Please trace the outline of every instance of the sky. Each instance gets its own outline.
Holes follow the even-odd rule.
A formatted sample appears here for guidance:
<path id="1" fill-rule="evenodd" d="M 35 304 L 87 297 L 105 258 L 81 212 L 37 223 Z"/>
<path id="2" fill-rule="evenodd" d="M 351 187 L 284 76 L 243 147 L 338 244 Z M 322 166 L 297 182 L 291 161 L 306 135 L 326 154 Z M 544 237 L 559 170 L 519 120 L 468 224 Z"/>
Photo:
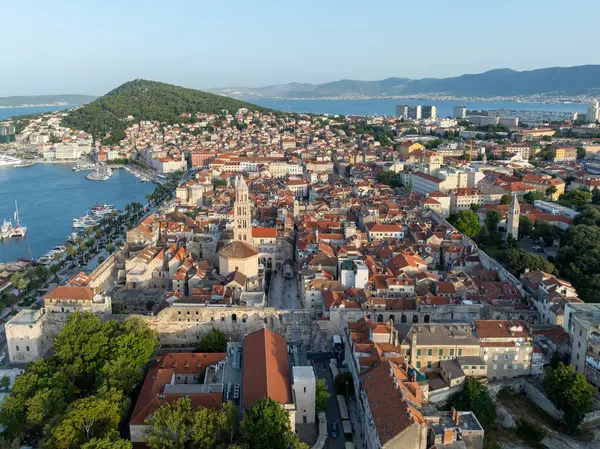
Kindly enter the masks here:
<path id="1" fill-rule="evenodd" d="M 296 81 L 318 83 L 343 79 L 375 80 L 393 76 L 412 78 L 455 76 L 498 68 L 521 70 L 600 63 L 600 39 L 596 38 L 600 5 L 599 0 L 580 0 L 574 3 L 554 0 L 505 0 L 498 2 L 463 0 L 344 0 L 213 1 L 199 0 L 86 0 L 0 0 L 0 37 L 3 42 L 0 63 L 0 96 L 78 93 L 100 96 L 130 79 L 143 78 L 195 88 L 245 86 L 252 87 Z"/>

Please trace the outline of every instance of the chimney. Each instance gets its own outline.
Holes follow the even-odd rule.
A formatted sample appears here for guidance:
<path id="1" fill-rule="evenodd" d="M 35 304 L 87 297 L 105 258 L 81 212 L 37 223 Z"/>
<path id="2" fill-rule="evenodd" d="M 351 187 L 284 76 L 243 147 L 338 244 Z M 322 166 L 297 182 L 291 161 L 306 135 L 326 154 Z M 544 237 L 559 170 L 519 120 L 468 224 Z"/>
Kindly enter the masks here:
<path id="1" fill-rule="evenodd" d="M 455 410 L 455 418 L 454 423 L 455 421 L 456 426 L 459 426 L 460 425 L 459 420 L 460 422 L 460 416 Z"/>
<path id="2" fill-rule="evenodd" d="M 442 445 L 446 445 L 450 444 L 454 442 L 455 432 L 453 428 L 448 428 L 450 429 L 444 429 L 443 434 Z"/>
<path id="3" fill-rule="evenodd" d="M 451 407 L 451 411 L 452 421 L 455 422 L 456 422 L 457 413 L 455 408 L 453 407 Z"/>

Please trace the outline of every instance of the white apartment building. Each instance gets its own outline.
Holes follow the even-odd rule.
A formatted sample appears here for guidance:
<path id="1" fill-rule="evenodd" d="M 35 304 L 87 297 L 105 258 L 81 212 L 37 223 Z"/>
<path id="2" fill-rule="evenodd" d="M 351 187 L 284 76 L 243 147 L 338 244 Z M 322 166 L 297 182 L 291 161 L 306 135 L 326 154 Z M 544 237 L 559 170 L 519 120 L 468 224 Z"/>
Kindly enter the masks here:
<path id="1" fill-rule="evenodd" d="M 600 121 L 600 106 L 598 101 L 594 100 L 588 105 L 587 112 L 587 119 L 588 123 L 595 123 L 599 121 Z"/>

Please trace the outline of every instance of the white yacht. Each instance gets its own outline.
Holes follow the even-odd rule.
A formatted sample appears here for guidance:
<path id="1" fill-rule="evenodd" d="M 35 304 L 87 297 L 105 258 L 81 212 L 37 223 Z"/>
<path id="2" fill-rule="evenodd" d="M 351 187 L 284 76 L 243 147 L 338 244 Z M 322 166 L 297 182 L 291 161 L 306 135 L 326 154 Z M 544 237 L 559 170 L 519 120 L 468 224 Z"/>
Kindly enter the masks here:
<path id="1" fill-rule="evenodd" d="M 25 162 L 21 159 L 20 159 L 10 156 L 4 154 L 0 154 L 0 167 L 17 166 L 22 164 Z"/>

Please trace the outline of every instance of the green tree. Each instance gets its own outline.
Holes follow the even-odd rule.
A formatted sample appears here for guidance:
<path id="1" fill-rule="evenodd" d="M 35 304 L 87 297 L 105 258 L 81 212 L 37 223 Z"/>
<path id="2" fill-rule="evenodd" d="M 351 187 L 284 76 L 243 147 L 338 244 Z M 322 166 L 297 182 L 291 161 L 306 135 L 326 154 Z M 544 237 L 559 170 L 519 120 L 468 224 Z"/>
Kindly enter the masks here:
<path id="1" fill-rule="evenodd" d="M 512 200 L 512 196 L 508 194 L 504 194 L 500 199 L 500 204 L 503 205 L 510 204 L 510 203 Z"/>
<path id="2" fill-rule="evenodd" d="M 545 191 L 545 193 L 546 195 L 551 197 L 553 195 L 557 192 L 557 190 L 556 186 L 549 186 Z"/>
<path id="3" fill-rule="evenodd" d="M 48 270 L 43 265 L 39 265 L 35 267 L 34 271 L 35 277 L 41 281 L 45 281 L 49 278 L 50 274 Z"/>
<path id="4" fill-rule="evenodd" d="M 201 449 L 212 449 L 216 447 L 227 439 L 226 429 L 227 423 L 227 418 L 222 410 L 217 410 L 200 407 L 192 412 L 190 419 L 190 428 L 189 432 L 191 440 L 196 448 Z"/>
<path id="5" fill-rule="evenodd" d="M 107 387 L 114 388 L 128 392 L 132 391 L 135 386 L 143 380 L 144 372 L 147 364 L 154 354 L 158 343 L 156 332 L 148 327 L 143 320 L 137 317 L 133 317 L 126 320 L 111 334 L 110 349 L 110 356 L 105 362 L 101 370 L 102 380 Z"/>
<path id="6" fill-rule="evenodd" d="M 299 442 L 298 437 L 291 431 L 288 414 L 279 403 L 269 398 L 265 398 L 254 404 L 250 409 L 246 411 L 242 420 L 241 425 L 244 440 L 249 448 L 256 449 L 287 449 L 288 447 L 308 449 L 308 446 Z"/>
<path id="7" fill-rule="evenodd" d="M 586 152 L 585 148 L 579 147 L 577 149 L 577 159 L 584 159 L 586 156 Z"/>
<path id="8" fill-rule="evenodd" d="M 316 385 L 316 412 L 322 412 L 327 410 L 327 403 L 331 395 L 327 390 L 326 385 L 326 379 L 318 379 Z"/>
<path id="9" fill-rule="evenodd" d="M 559 198 L 559 202 L 564 205 L 571 207 L 576 206 L 582 206 L 590 202 L 592 198 L 592 194 L 593 193 L 577 189 L 575 189 L 565 193 L 561 194 Z"/>
<path id="10" fill-rule="evenodd" d="M 597 226 L 600 222 L 600 212 L 597 208 L 590 205 L 586 205 L 579 208 L 579 213 L 573 220 L 574 225 L 580 225 Z M 597 191 L 599 189 L 594 189 Z M 600 191 L 599 196 L 600 198 Z"/>
<path id="11" fill-rule="evenodd" d="M 4 376 L 0 377 L 0 390 L 6 390 L 9 388 L 10 384 L 10 378 L 7 376 Z"/>
<path id="12" fill-rule="evenodd" d="M 147 421 L 148 426 L 145 430 L 147 443 L 151 449 L 184 449 L 188 436 L 188 430 L 192 416 L 192 406 L 189 398 L 181 398 L 174 402 L 165 404 L 154 410 L 151 417 Z"/>
<path id="13" fill-rule="evenodd" d="M 475 203 L 471 203 L 470 205 L 470 209 L 474 212 L 478 212 L 481 208 L 481 205 Z"/>
<path id="14" fill-rule="evenodd" d="M 473 211 L 469 209 L 470 210 L 462 210 L 454 217 L 449 218 L 450 221 L 457 229 L 468 237 L 472 238 L 478 235 L 481 230 L 481 226 L 479 222 L 478 216 Z"/>
<path id="15" fill-rule="evenodd" d="M 485 219 L 485 225 L 487 232 L 491 235 L 496 234 L 498 230 L 498 226 L 503 217 L 502 213 L 496 210 L 492 210 L 487 213 Z"/>
<path id="16" fill-rule="evenodd" d="M 533 223 L 528 217 L 524 215 L 520 215 L 519 218 L 519 236 L 528 236 L 532 233 L 534 228 Z"/>
<path id="17" fill-rule="evenodd" d="M 15 272 L 10 278 L 10 282 L 13 287 L 18 290 L 18 295 L 21 295 L 21 292 L 26 289 L 27 285 L 27 282 L 23 275 L 19 272 Z"/>
<path id="18" fill-rule="evenodd" d="M 226 419 L 225 430 L 229 443 L 233 442 L 236 436 L 238 428 L 239 421 L 238 410 L 237 406 L 231 401 L 228 401 L 223 404 L 222 409 Z"/>
<path id="19" fill-rule="evenodd" d="M 532 205 L 535 200 L 544 200 L 545 198 L 544 194 L 536 190 L 535 191 L 531 191 L 526 193 L 523 197 L 523 200 L 528 203 Z"/>
<path id="20" fill-rule="evenodd" d="M 128 406 L 128 401 L 124 400 L 122 393 L 115 390 L 101 392 L 97 395 L 76 400 L 71 405 L 58 425 L 52 429 L 51 438 L 49 442 L 49 446 L 56 449 L 79 449 L 83 443 L 88 442 L 93 438 L 101 438 L 111 431 L 116 431 L 124 412 Z"/>
<path id="21" fill-rule="evenodd" d="M 213 328 L 208 334 L 203 337 L 198 345 L 197 351 L 201 352 L 214 353 L 223 352 L 226 350 L 227 342 L 227 338 L 223 332 L 215 328 Z"/>
<path id="22" fill-rule="evenodd" d="M 105 436 L 101 438 L 94 438 L 81 446 L 81 449 L 132 449 L 132 445 L 130 441 L 126 440 L 120 438 L 117 432 L 110 432 Z"/>
<path id="23" fill-rule="evenodd" d="M 467 378 L 461 391 L 450 397 L 449 401 L 450 405 L 454 407 L 458 410 L 471 410 L 475 415 L 482 426 L 487 430 L 494 422 L 496 418 L 496 411 L 494 403 L 489 394 L 486 386 L 476 380 L 471 378 Z"/>
<path id="24" fill-rule="evenodd" d="M 539 424 L 535 424 L 526 419 L 517 419 L 516 424 L 516 433 L 525 443 L 531 447 L 536 448 L 542 449 L 546 447 L 540 442 L 546 437 L 546 433 L 543 427 L 542 428 Z"/>
<path id="25" fill-rule="evenodd" d="M 502 254 L 502 260 L 510 272 L 517 276 L 521 275 L 527 269 L 532 270 L 541 270 L 551 274 L 556 272 L 555 266 L 547 260 L 539 256 L 528 253 L 519 248 L 507 248 Z"/>
<path id="26" fill-rule="evenodd" d="M 219 187 L 226 187 L 228 184 L 227 180 L 221 179 L 213 179 L 213 186 L 214 188 Z"/>
<path id="27" fill-rule="evenodd" d="M 593 396 L 596 390 L 587 381 L 584 375 L 576 372 L 572 365 L 565 365 L 560 361 L 555 369 L 549 368 L 546 372 L 544 379 L 544 390 L 546 394 L 557 407 L 565 412 L 564 420 L 570 432 L 575 432 L 581 423 L 585 414 L 592 409 Z"/>
<path id="28" fill-rule="evenodd" d="M 592 204 L 597 205 L 599 205 L 600 203 L 600 191 L 597 187 L 594 187 L 593 191 L 592 189 L 592 196 L 591 200 Z"/>

